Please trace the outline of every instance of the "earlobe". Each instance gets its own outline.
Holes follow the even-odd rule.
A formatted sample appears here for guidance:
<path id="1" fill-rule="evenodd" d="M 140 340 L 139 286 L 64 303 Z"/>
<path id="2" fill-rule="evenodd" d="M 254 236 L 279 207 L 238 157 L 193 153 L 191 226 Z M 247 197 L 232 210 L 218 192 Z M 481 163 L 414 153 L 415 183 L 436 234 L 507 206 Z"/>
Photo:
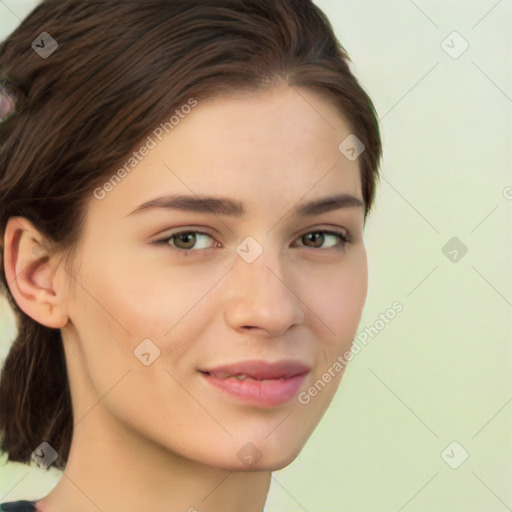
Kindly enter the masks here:
<path id="1" fill-rule="evenodd" d="M 4 238 L 4 265 L 8 286 L 16 302 L 22 311 L 39 323 L 51 328 L 61 328 L 68 324 L 68 317 L 64 299 L 64 288 L 61 277 L 64 271 L 56 254 L 52 254 L 46 239 L 34 226 L 31 222 L 22 217 L 11 217 L 7 223 Z"/>

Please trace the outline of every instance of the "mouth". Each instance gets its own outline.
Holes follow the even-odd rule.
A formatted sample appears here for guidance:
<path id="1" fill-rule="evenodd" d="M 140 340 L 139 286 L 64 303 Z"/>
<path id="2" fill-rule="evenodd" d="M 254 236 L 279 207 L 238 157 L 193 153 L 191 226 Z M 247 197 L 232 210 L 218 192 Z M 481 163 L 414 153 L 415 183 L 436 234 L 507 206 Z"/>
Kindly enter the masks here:
<path id="1" fill-rule="evenodd" d="M 270 363 L 263 361 L 250 361 L 221 366 L 206 370 L 199 370 L 206 381 L 217 389 L 239 401 L 262 407 L 272 407 L 285 404 L 295 396 L 302 386 L 307 375 L 312 369 L 300 362 L 285 360 L 274 363 Z"/>

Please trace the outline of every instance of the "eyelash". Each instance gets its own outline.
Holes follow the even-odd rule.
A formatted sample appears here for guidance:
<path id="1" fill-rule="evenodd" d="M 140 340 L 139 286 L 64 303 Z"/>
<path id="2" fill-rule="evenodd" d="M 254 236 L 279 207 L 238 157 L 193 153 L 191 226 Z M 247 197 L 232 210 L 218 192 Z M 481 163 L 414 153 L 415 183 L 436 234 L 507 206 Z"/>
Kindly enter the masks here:
<path id="1" fill-rule="evenodd" d="M 192 230 L 183 230 L 172 234 L 163 239 L 154 241 L 152 244 L 160 246 L 168 246 L 172 251 L 177 253 L 182 256 L 186 256 L 192 252 L 199 252 L 214 248 L 216 247 L 204 249 L 182 249 L 174 247 L 168 242 L 180 236 L 189 234 L 200 235 L 204 235 L 214 239 L 210 234 L 205 232 Z M 338 237 L 340 244 L 336 247 L 325 249 L 303 246 L 302 247 L 319 250 L 326 250 L 345 251 L 346 245 L 352 243 L 352 236 L 348 233 L 320 229 L 308 232 L 300 236 L 299 239 L 311 234 L 330 235 Z"/>

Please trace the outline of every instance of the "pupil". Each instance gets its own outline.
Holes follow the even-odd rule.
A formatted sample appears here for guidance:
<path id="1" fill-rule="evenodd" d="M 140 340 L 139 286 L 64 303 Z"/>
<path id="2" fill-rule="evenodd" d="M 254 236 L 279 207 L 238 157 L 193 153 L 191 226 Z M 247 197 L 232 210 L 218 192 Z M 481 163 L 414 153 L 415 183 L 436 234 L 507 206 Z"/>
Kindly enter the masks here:
<path id="1" fill-rule="evenodd" d="M 312 239 L 313 245 L 319 239 L 324 236 L 322 233 L 313 233 L 309 235 L 307 236 L 309 236 L 313 239 L 313 241 Z M 320 245 L 322 245 L 321 242 Z M 316 248 L 316 245 L 315 246 Z"/>
<path id="2" fill-rule="evenodd" d="M 183 241 L 184 241 L 185 245 L 187 244 L 187 240 L 185 239 L 192 237 L 192 240 L 188 242 L 191 245 L 189 246 L 193 246 L 195 241 L 194 239 L 195 237 L 196 236 L 191 233 L 187 233 L 189 234 L 183 234 L 179 236 L 180 240 Z M 191 247 L 187 247 L 185 248 L 189 248 Z"/>

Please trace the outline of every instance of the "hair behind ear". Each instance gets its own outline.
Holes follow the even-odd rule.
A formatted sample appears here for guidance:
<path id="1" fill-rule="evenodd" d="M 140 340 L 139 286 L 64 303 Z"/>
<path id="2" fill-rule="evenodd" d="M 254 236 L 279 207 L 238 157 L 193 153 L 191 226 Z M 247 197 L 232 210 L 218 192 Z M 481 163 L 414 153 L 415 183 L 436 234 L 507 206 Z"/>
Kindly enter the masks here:
<path id="1" fill-rule="evenodd" d="M 1 450 L 8 453 L 8 460 L 30 464 L 32 452 L 43 442 L 50 444 L 58 453 L 58 458 L 52 465 L 59 469 L 63 469 L 67 460 L 73 429 L 72 407 L 65 363 L 65 359 L 60 331 L 42 326 L 22 313 L 18 322 L 18 334 L 3 365 L 0 380 L 0 412 Z"/>

